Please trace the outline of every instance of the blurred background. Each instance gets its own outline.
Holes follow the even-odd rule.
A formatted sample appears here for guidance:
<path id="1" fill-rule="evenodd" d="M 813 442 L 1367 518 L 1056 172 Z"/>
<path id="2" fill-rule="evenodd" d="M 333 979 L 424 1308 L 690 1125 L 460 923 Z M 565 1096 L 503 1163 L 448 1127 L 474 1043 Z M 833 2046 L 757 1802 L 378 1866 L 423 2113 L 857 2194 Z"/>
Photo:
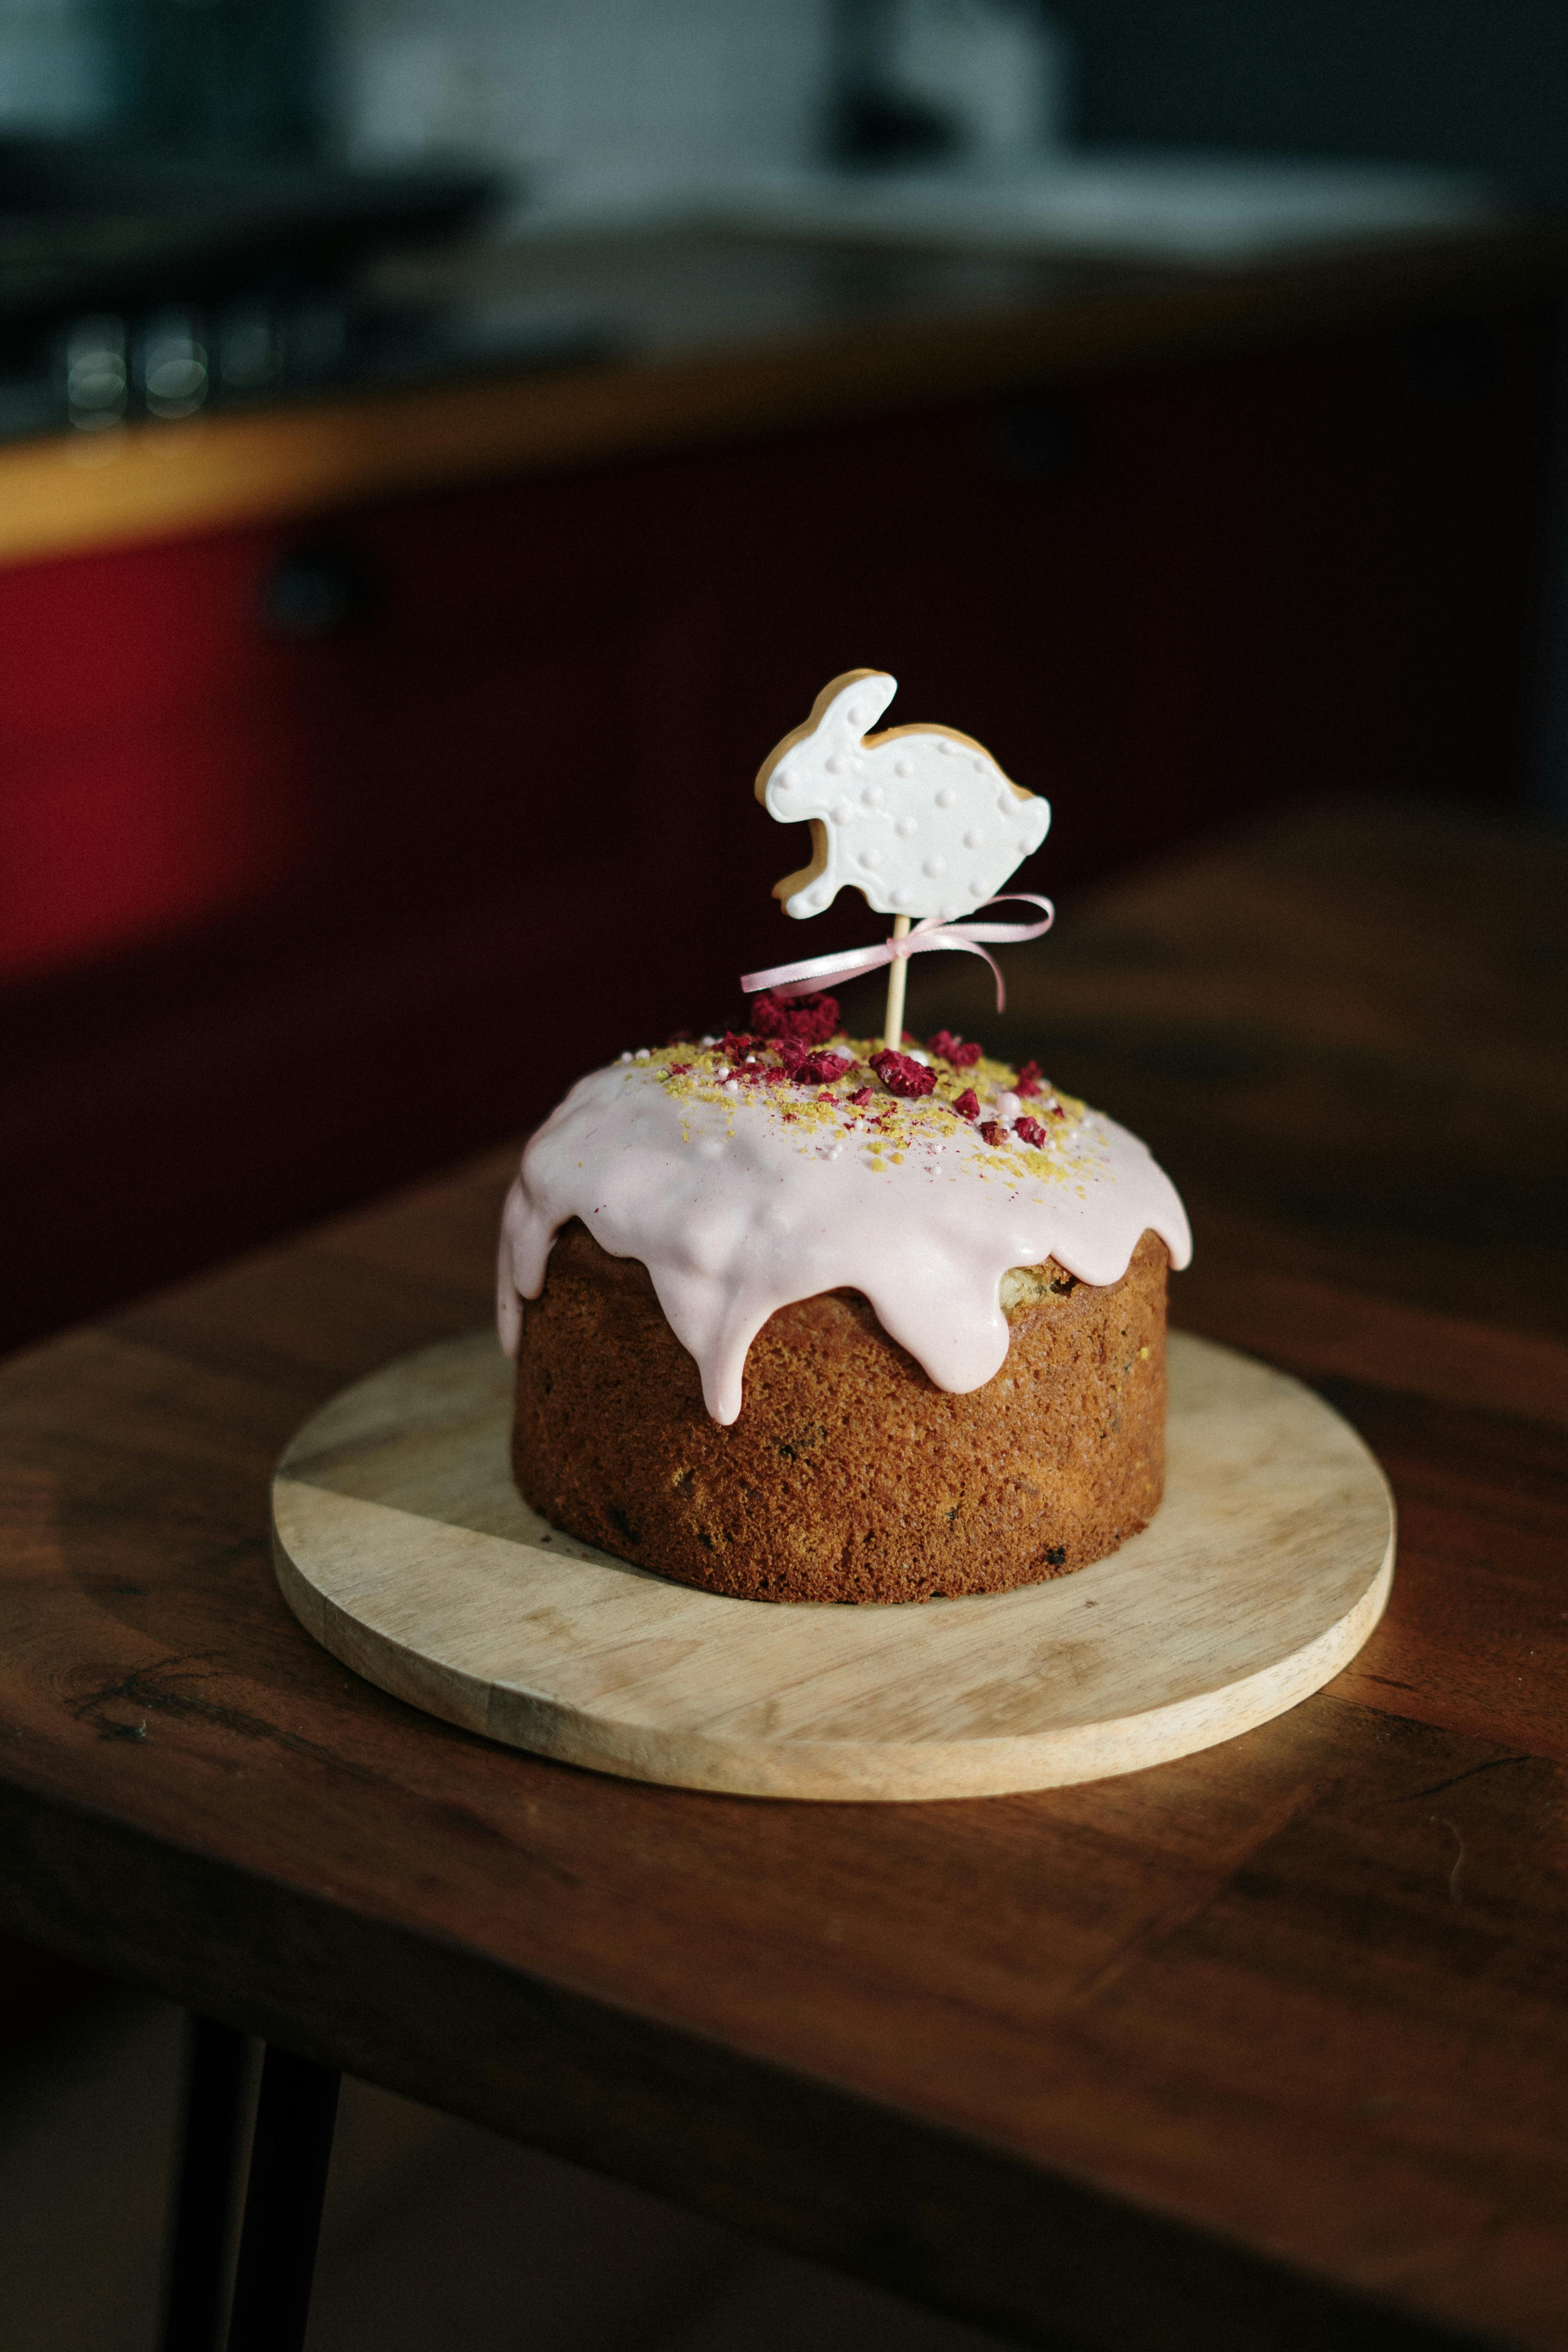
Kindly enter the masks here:
<path id="1" fill-rule="evenodd" d="M 0 1345 L 15 1347 L 521 1130 L 595 1059 L 739 1013 L 738 971 L 876 934 L 847 903 L 802 935 L 768 895 L 801 855 L 752 801 L 755 764 L 837 670 L 885 665 L 901 680 L 892 716 L 968 730 L 1057 811 L 1047 845 L 1020 878 L 1073 912 L 1102 880 L 1311 804 L 1560 827 L 1568 811 L 1568 627 L 1561 295 L 1568 239 L 1568 15 L 1545 0 L 0 0 Z M 540 2345 L 978 2342 L 462 2128 L 356 2091 L 335 2187 L 318 2339 L 511 2345 L 523 2278 Z M 176 2065 L 172 2014 L 8 1947 L 0 1961 L 0 2300 L 37 2347 L 149 2345 Z M 574 2246 L 621 2247 L 590 2295 Z M 482 2207 L 492 2245 L 480 2260 L 459 2220 Z"/>

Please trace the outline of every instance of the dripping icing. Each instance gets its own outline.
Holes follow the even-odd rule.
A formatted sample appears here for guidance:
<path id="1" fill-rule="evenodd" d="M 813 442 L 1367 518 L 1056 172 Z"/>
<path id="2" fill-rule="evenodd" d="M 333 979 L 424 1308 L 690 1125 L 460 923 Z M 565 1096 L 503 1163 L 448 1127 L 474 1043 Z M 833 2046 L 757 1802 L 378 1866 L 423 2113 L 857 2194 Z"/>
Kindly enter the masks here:
<path id="1" fill-rule="evenodd" d="M 1100 1286 L 1120 1280 L 1144 1230 L 1158 1234 L 1179 1268 L 1192 1255 L 1187 1219 L 1173 1185 L 1135 1136 L 1066 1097 L 1052 1096 L 1047 1146 L 991 1145 L 951 1107 L 959 1087 L 980 1080 L 984 1118 L 1016 1083 L 1006 1066 L 983 1062 L 925 1099 L 852 1101 L 868 1074 L 858 1066 L 835 1086 L 738 1086 L 721 1050 L 684 1046 L 627 1059 L 582 1078 L 531 1141 L 507 1202 L 500 1243 L 497 1312 L 503 1345 L 517 1353 L 523 1300 L 540 1296 L 554 1234 L 575 1215 L 607 1252 L 645 1265 L 668 1322 L 699 1365 L 707 1411 L 722 1424 L 740 1414 L 746 1355 L 762 1325 L 782 1306 L 841 1287 L 862 1292 L 887 1330 L 942 1388 L 962 1393 L 983 1386 L 1003 1365 L 1009 1339 L 998 1293 L 1006 1271 L 1053 1258 L 1081 1281 Z"/>

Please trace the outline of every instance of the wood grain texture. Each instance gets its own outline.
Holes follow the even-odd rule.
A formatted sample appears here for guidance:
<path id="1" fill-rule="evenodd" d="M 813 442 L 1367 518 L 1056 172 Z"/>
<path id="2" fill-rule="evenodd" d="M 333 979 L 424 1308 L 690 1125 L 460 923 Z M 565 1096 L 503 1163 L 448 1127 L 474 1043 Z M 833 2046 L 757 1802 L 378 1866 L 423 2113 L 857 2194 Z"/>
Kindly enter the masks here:
<path id="1" fill-rule="evenodd" d="M 1113 1554 L 1072 1576 L 1010 1592 L 894 1607 L 777 1606 L 702 1592 L 636 1568 L 552 1528 L 516 1493 L 508 1465 L 513 1370 L 488 1331 L 404 1359 L 331 1401 L 289 1445 L 273 1485 L 274 1560 L 284 1598 L 318 1642 L 384 1690 L 506 1744 L 632 1779 L 768 1798 L 893 1801 L 978 1796 L 1073 1784 L 1167 1761 L 1250 1730 L 1322 1687 L 1363 1646 L 1387 1601 L 1394 1538 L 1386 1483 L 1355 1432 L 1300 1384 L 1208 1341 L 1172 1336 L 1166 1497 L 1152 1525 Z"/>
<path id="2" fill-rule="evenodd" d="M 375 1691 L 314 1644 L 279 1601 L 268 1553 L 268 1485 L 289 1435 L 349 1381 L 485 1320 L 510 1153 L 174 1291 L 0 1367 L 0 1926 L 1034 2344 L 1116 2352 L 1265 2352 L 1472 2344 L 1568 2347 L 1568 1886 L 1562 1830 L 1568 1783 L 1568 1441 L 1540 1350 L 1563 1341 L 1567 852 L 1546 840 L 1455 821 L 1342 814 L 1224 845 L 1073 911 L 1009 990 L 1051 1066 L 1145 1133 L 1184 1187 L 1198 1242 L 1174 1318 L 1316 1380 L 1388 1471 L 1400 1513 L 1400 1571 L 1383 1622 L 1338 1680 L 1278 1720 L 1181 1761 L 1088 1786 L 931 1806 L 759 1804 L 583 1772 L 447 1726 Z M 1483 1328 L 1488 1345 L 1458 1370 L 1424 1318 Z"/>
<path id="3" fill-rule="evenodd" d="M 0 562 L 22 561 L 342 508 L 385 495 L 848 417 L 921 401 L 1062 381 L 1119 364 L 1154 364 L 1221 350 L 1251 348 L 1364 322 L 1548 298 L 1563 275 L 1566 246 L 1556 225 L 1521 221 L 1462 235 L 1402 239 L 1235 274 L 1042 264 L 1001 266 L 1007 290 L 981 305 L 933 297 L 910 304 L 900 294 L 918 265 L 906 256 L 861 256 L 853 275 L 859 317 L 835 317 L 819 287 L 758 328 L 754 299 L 740 299 L 728 324 L 692 324 L 680 342 L 595 363 L 380 394 L 362 394 L 93 436 L 37 439 L 0 451 Z M 643 240 L 641 276 L 671 279 L 675 307 L 698 240 L 666 235 Z M 591 253 L 567 299 L 579 310 L 594 281 Z"/>

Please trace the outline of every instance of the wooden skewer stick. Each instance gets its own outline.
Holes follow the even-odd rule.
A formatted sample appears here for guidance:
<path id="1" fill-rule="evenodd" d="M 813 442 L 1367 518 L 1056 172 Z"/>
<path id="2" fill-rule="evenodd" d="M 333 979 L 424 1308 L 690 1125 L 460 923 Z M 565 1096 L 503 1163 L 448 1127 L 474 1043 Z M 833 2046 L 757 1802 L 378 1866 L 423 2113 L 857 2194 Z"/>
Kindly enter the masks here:
<path id="1" fill-rule="evenodd" d="M 886 1008 L 884 1046 L 891 1050 L 901 1050 L 908 968 L 908 958 L 894 959 L 889 968 Z M 893 934 L 895 940 L 908 937 L 911 927 L 910 916 L 900 915 L 894 919 Z"/>

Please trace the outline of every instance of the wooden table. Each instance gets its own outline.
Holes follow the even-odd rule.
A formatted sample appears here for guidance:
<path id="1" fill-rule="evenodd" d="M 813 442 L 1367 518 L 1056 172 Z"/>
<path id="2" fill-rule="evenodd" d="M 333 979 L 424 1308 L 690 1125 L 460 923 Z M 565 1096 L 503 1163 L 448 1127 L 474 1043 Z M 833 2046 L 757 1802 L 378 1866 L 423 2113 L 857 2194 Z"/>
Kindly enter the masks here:
<path id="1" fill-rule="evenodd" d="M 4 1371 L 0 1919 L 14 1930 L 300 2053 L 544 2146 L 1026 2341 L 1120 2351 L 1568 2341 L 1568 1895 L 1563 1801 L 1568 1747 L 1568 1347 L 1563 1339 L 1567 856 L 1561 845 L 1469 821 L 1325 814 L 1163 868 L 1105 897 L 1016 965 L 1014 1017 L 1057 1074 L 1142 1129 L 1189 1193 L 1199 1255 L 1174 1292 L 1178 1320 L 1268 1356 L 1320 1384 L 1377 1449 L 1398 1491 L 1403 1544 L 1390 1616 L 1350 1672 L 1283 1720 L 1183 1764 L 1059 1793 L 906 1808 L 752 1803 L 596 1778 L 491 1747 L 389 1700 L 315 1649 L 279 1601 L 268 1565 L 266 1483 L 289 1430 L 345 1380 L 485 1316 L 505 1154 L 16 1359 Z M 958 966 L 919 975 L 914 1021 L 983 1026 Z M 113 1138 L 104 1138 L 103 1226 L 84 1246 L 114 1248 Z"/>

